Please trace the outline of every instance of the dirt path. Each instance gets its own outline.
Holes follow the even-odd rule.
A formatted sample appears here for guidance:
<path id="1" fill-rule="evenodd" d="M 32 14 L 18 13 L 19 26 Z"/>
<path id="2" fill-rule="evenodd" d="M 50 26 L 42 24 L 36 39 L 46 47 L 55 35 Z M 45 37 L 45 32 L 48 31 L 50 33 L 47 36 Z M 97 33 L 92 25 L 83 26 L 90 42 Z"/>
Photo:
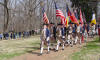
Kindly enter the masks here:
<path id="1" fill-rule="evenodd" d="M 65 47 L 65 50 L 59 50 L 58 52 L 50 51 L 50 54 L 46 54 L 46 51 L 43 52 L 45 53 L 41 56 L 38 56 L 38 55 L 40 51 L 41 50 L 35 51 L 33 51 L 20 56 L 15 57 L 12 59 L 8 59 L 11 60 L 70 60 L 70 56 L 72 53 L 80 51 L 81 48 L 87 44 L 85 43 L 81 44 L 83 45 L 78 44 L 73 46 L 74 47 L 67 46 L 69 47 Z M 92 40 L 90 38 L 87 40 Z M 61 48 L 60 47 L 60 49 L 61 49 Z"/>

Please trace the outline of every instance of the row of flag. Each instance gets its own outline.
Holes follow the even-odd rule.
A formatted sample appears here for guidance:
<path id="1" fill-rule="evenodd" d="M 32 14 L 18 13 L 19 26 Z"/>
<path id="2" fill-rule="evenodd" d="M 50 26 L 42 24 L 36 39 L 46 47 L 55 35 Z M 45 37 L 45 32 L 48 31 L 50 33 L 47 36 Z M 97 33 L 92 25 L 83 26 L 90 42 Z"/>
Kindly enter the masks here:
<path id="1" fill-rule="evenodd" d="M 85 21 L 86 22 L 85 16 L 83 12 L 83 15 L 81 9 L 80 10 L 80 19 L 78 21 L 78 15 L 76 10 L 73 12 L 70 11 L 67 5 L 66 10 L 66 18 L 63 13 L 57 6 L 56 2 L 55 2 L 56 16 L 56 17 L 60 17 L 61 21 L 61 24 L 65 25 L 67 27 L 69 22 L 72 21 L 70 22 L 77 24 L 78 26 L 80 22 L 82 27 Z M 49 24 L 49 20 L 48 19 L 45 11 L 43 7 L 43 19 L 44 23 L 45 23 Z M 91 23 L 97 24 L 96 23 L 95 14 L 93 14 L 93 17 Z"/>

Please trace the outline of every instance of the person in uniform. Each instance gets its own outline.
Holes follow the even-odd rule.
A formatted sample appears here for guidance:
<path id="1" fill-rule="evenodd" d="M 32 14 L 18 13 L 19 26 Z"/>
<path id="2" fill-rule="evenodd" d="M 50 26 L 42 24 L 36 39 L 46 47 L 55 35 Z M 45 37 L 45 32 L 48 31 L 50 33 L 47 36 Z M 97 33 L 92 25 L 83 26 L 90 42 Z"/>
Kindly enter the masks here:
<path id="1" fill-rule="evenodd" d="M 56 39 L 57 37 L 57 42 L 56 51 L 60 50 L 59 49 L 60 44 L 62 44 L 62 50 L 64 50 L 64 42 L 65 38 L 64 33 L 64 27 L 60 22 L 57 26 L 57 34 L 55 35 L 57 35 Z"/>
<path id="2" fill-rule="evenodd" d="M 40 39 L 41 37 L 41 48 L 40 55 L 42 55 L 44 47 L 42 46 L 46 45 L 48 48 L 47 47 L 48 52 L 46 53 L 49 53 L 50 49 L 49 51 L 50 46 L 49 48 L 50 44 L 50 34 L 49 25 L 47 24 L 42 25 L 44 26 L 42 32 Z"/>
<path id="3" fill-rule="evenodd" d="M 54 23 L 50 23 L 49 25 L 50 31 L 50 42 L 51 48 L 49 49 L 53 48 L 51 49 L 55 50 L 56 36 L 56 26 L 55 28 Z"/>
<path id="4" fill-rule="evenodd" d="M 80 31 L 81 29 L 81 24 L 80 24 L 78 25 L 77 26 L 77 30 L 76 28 L 77 34 L 77 36 L 76 36 L 78 40 L 78 41 L 81 45 L 81 35 L 82 31 Z"/>
<path id="5" fill-rule="evenodd" d="M 92 37 L 94 37 L 95 33 L 95 24 L 93 23 L 91 24 L 92 32 Z"/>
<path id="6" fill-rule="evenodd" d="M 72 36 L 73 26 L 72 28 L 72 23 L 70 23 L 68 27 L 68 32 L 69 30 L 68 35 L 68 41 L 67 39 L 68 45 L 71 45 L 71 47 L 73 43 L 72 40 L 73 37 Z"/>

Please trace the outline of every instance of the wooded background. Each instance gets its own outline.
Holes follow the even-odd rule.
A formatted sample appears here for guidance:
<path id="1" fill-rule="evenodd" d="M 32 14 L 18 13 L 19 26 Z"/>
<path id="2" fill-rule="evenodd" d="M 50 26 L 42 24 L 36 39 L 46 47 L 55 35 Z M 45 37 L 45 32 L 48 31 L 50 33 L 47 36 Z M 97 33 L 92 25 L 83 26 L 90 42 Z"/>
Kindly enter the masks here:
<path id="1" fill-rule="evenodd" d="M 0 0 L 0 32 L 7 32 L 11 31 L 18 32 L 28 31 L 31 30 L 40 29 L 42 24 L 43 24 L 42 15 L 43 15 L 42 10 L 43 6 L 44 7 L 47 14 L 48 18 L 50 21 L 50 22 L 54 22 L 58 21 L 56 19 L 55 10 L 54 1 L 56 1 L 57 5 L 59 8 L 60 9 L 63 11 L 64 15 L 66 15 L 66 4 L 67 4 L 70 10 L 73 11 L 73 7 L 74 8 L 81 6 L 82 10 L 83 12 L 84 10 L 87 20 L 88 18 L 87 22 L 88 21 L 92 18 L 88 16 L 91 16 L 92 14 L 92 10 L 96 10 L 92 8 L 94 7 L 90 7 L 91 5 L 90 6 L 88 2 L 91 2 L 88 0 L 89 1 L 85 0 L 84 1 L 82 0 L 70 0 L 72 1 L 68 0 Z"/>

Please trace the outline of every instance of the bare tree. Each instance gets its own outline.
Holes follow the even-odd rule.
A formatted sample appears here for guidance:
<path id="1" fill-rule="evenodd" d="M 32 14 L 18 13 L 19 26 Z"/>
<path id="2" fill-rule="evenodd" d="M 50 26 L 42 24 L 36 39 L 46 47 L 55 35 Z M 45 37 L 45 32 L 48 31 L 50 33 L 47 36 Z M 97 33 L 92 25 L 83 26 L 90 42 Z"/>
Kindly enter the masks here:
<path id="1" fill-rule="evenodd" d="M 8 1 L 10 0 L 4 0 L 4 2 L 0 2 L 1 5 L 4 6 L 4 31 L 3 29 L 4 33 L 7 29 L 9 21 L 9 9 L 7 5 L 8 5 Z"/>
<path id="2" fill-rule="evenodd" d="M 22 31 L 20 32 L 25 31 L 27 31 L 35 29 L 40 29 L 42 25 L 40 24 L 43 24 L 43 18 L 42 20 L 43 16 L 42 9 L 44 7 L 49 20 L 51 21 L 49 22 L 53 22 L 57 23 L 58 20 L 56 20 L 56 11 L 54 3 L 54 1 L 56 1 L 57 4 L 60 10 L 61 9 L 63 12 L 65 16 L 67 14 L 65 13 L 66 7 L 66 2 L 70 8 L 71 2 L 70 4 L 70 0 L 5 0 L 1 0 L 0 3 L 0 9 L 2 5 L 3 8 L 4 6 L 4 10 L 0 10 L 1 17 L 2 16 L 4 17 L 4 21 L 3 23 L 4 27 L 3 31 L 6 32 L 7 30 L 9 31 L 13 31 L 17 32 Z M 4 14 L 3 16 L 1 12 L 5 13 Z"/>

